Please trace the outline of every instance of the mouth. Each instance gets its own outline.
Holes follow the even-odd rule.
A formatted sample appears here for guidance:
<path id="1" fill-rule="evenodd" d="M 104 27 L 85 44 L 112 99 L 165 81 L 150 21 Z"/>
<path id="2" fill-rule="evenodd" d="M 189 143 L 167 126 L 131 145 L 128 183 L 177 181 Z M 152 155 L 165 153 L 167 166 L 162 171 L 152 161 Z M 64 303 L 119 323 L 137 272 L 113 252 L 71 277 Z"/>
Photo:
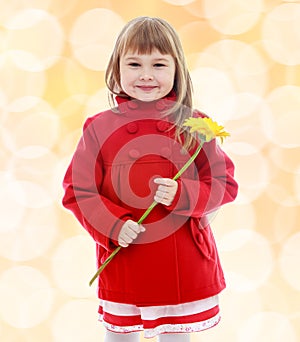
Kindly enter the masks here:
<path id="1" fill-rule="evenodd" d="M 158 87 L 156 86 L 140 85 L 138 86 L 137 87 L 137 88 L 145 92 L 150 92 L 154 89 Z"/>

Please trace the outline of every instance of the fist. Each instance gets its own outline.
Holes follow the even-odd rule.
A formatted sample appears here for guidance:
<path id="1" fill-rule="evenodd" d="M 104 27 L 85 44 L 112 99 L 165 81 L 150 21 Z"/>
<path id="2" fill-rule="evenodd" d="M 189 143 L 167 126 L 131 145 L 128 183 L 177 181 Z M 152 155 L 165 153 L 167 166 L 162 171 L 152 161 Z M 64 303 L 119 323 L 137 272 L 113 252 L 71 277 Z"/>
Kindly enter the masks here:
<path id="1" fill-rule="evenodd" d="M 118 242 L 121 247 L 127 247 L 132 243 L 134 239 L 136 239 L 139 234 L 140 233 L 145 231 L 145 228 L 137 223 L 131 220 L 127 220 L 123 225 L 119 234 L 118 238 Z"/>
<path id="2" fill-rule="evenodd" d="M 154 199 L 157 202 L 167 206 L 171 205 L 173 201 L 176 194 L 178 187 L 178 182 L 169 178 L 155 178 L 154 182 L 159 185 L 155 194 Z"/>

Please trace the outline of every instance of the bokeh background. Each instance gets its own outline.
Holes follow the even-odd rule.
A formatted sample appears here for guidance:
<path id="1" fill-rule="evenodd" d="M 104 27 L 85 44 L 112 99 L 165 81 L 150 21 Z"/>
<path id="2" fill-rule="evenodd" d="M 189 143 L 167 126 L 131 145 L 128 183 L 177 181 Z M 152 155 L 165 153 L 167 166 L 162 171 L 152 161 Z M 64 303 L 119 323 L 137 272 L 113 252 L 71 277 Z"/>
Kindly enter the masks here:
<path id="1" fill-rule="evenodd" d="M 228 284 L 221 297 L 223 319 L 218 327 L 192 336 L 192 341 L 295 342 L 300 340 L 300 110 L 300 2 L 269 0 L 154 0 L 150 1 L 94 0 L 0 0 L 0 121 L 1 125 L 0 156 L 0 341 L 87 342 L 103 341 L 104 330 L 97 321 L 97 301 L 95 287 L 89 288 L 88 282 L 95 270 L 94 242 L 69 213 L 60 205 L 62 194 L 61 181 L 81 133 L 82 125 L 86 117 L 108 107 L 104 78 L 104 71 L 117 34 L 127 21 L 139 15 L 160 16 L 167 20 L 176 28 L 182 41 L 194 84 L 195 106 L 226 126 L 232 136 L 223 146 L 236 164 L 236 177 L 241 187 L 237 201 L 224 207 L 215 218 L 213 225 Z"/>

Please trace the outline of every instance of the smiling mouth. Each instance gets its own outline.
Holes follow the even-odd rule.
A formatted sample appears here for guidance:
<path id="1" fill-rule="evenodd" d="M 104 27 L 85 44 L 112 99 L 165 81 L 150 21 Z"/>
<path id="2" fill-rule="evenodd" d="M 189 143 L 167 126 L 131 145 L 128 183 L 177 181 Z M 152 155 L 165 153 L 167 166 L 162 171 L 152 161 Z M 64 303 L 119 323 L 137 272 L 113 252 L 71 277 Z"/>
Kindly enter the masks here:
<path id="1" fill-rule="evenodd" d="M 154 89 L 158 87 L 154 86 L 137 86 L 137 88 L 143 91 L 148 92 L 149 92 Z"/>

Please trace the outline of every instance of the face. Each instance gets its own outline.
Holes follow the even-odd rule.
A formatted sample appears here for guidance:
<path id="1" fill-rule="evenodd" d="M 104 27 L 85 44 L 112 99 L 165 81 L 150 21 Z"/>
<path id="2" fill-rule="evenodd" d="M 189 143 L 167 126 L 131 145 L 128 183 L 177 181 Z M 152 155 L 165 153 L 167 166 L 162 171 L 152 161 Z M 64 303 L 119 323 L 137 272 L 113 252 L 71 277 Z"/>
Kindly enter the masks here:
<path id="1" fill-rule="evenodd" d="M 129 52 L 124 55 L 120 58 L 120 78 L 122 90 L 130 97 L 141 101 L 149 102 L 157 100 L 167 95 L 172 89 L 174 84 L 175 70 L 175 63 L 173 58 L 171 55 L 161 54 L 158 50 L 154 50 L 151 54 L 141 54 Z"/>

